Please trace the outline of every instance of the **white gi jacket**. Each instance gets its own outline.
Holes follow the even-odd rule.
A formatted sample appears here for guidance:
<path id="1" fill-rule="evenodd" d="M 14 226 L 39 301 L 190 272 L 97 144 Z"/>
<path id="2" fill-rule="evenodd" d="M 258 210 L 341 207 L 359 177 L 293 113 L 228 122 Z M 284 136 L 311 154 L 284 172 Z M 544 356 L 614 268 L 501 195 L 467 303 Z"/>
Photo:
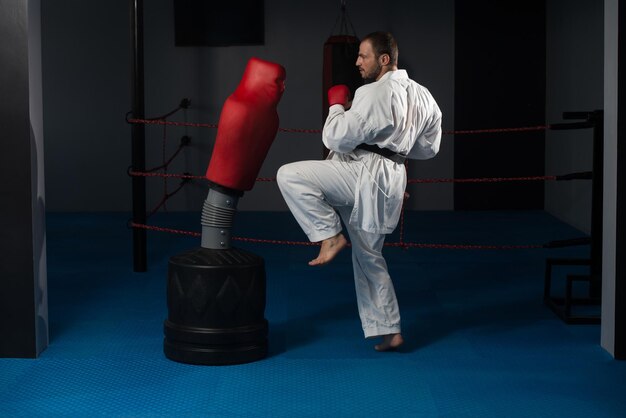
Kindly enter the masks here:
<path id="1" fill-rule="evenodd" d="M 393 232 L 399 221 L 406 184 L 406 172 L 405 167 L 377 154 L 355 148 L 362 143 L 379 146 L 403 155 L 411 159 L 430 159 L 438 153 L 441 139 L 441 112 L 436 102 L 428 90 L 409 78 L 405 70 L 388 71 L 377 81 L 357 89 L 350 109 L 346 111 L 342 105 L 331 105 L 322 133 L 322 141 L 331 152 L 327 159 L 346 161 L 361 160 L 350 224 L 368 232 L 386 234 Z"/>

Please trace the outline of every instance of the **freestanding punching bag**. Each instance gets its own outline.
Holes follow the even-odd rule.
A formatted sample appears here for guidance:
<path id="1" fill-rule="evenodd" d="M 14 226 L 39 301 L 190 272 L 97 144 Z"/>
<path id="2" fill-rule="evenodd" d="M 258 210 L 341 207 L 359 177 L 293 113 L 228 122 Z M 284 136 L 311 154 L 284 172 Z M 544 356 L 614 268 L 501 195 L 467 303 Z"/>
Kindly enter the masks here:
<path id="1" fill-rule="evenodd" d="M 211 365 L 239 364 L 259 360 L 268 356 L 268 321 L 264 318 L 266 289 L 264 261 L 259 255 L 230 246 L 231 230 L 238 200 L 244 192 L 252 189 L 261 166 L 274 139 L 278 128 L 278 117 L 276 108 L 284 90 L 285 69 L 278 64 L 254 58 L 248 62 L 241 81 L 234 93 L 226 99 L 220 116 L 214 149 L 206 174 L 210 187 L 201 213 L 202 235 L 200 247 L 169 258 L 167 293 L 168 317 L 164 325 L 164 351 L 166 358 L 185 363 Z"/>

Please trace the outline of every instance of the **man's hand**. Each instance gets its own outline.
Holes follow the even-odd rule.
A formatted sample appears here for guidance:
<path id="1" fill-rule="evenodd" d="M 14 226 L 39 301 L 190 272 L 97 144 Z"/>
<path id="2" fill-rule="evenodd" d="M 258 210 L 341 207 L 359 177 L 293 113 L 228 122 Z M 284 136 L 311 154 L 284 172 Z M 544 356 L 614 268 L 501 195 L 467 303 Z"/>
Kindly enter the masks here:
<path id="1" fill-rule="evenodd" d="M 341 104 L 344 108 L 349 109 L 351 104 L 350 99 L 350 93 L 349 88 L 345 85 L 336 85 L 331 87 L 328 91 L 328 98 L 329 106 L 336 104 Z"/>

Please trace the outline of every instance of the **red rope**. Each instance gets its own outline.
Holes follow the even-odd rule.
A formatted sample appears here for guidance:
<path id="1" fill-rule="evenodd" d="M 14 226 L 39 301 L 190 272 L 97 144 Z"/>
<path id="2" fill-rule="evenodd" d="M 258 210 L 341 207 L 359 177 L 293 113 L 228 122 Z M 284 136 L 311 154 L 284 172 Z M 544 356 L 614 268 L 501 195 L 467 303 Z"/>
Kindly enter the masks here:
<path id="1" fill-rule="evenodd" d="M 538 131 L 550 129 L 550 125 L 539 125 L 535 126 L 512 128 L 477 129 L 475 130 L 459 130 L 443 131 L 442 135 L 480 134 L 485 133 L 527 132 L 530 131 Z M 153 119 L 136 119 L 128 119 L 128 122 L 134 124 L 147 124 L 164 125 L 181 126 L 205 128 L 217 128 L 218 124 L 198 123 L 168 121 L 161 119 L 151 120 Z M 317 129 L 278 128 L 278 132 L 297 133 L 320 134 L 323 130 Z"/>
<path id="2" fill-rule="evenodd" d="M 185 179 L 202 180 L 206 180 L 206 177 L 187 174 L 164 173 L 154 172 L 140 172 L 131 170 L 127 173 L 132 176 L 143 177 L 157 177 L 176 178 Z"/>
<path id="3" fill-rule="evenodd" d="M 163 173 L 166 174 L 168 173 L 169 164 L 166 161 L 166 154 L 167 132 L 167 125 L 163 125 L 162 151 L 162 157 Z M 163 196 L 162 203 L 159 205 L 162 206 L 164 210 L 168 210 L 166 205 L 168 198 L 167 199 L 168 193 L 168 186 L 167 177 L 163 177 Z M 153 210 L 153 213 L 157 211 Z"/>
<path id="4" fill-rule="evenodd" d="M 558 176 L 532 176 L 530 177 L 514 177 L 492 178 L 478 178 L 456 179 L 411 179 L 407 180 L 407 184 L 426 183 L 476 183 L 497 182 L 520 181 L 549 181 L 556 180 Z M 198 176 L 187 174 L 161 173 L 155 172 L 145 172 L 129 171 L 129 175 L 143 177 L 158 177 L 175 178 L 201 180 L 206 180 L 205 176 Z M 262 177 L 255 180 L 259 182 L 272 182 L 276 181 L 276 177 Z"/>
<path id="5" fill-rule="evenodd" d="M 244 242 L 257 243 L 273 244 L 286 245 L 293 245 L 314 246 L 319 246 L 320 244 L 319 242 L 297 241 L 274 240 L 264 239 L 248 238 L 238 237 L 234 237 L 231 239 Z"/>
<path id="6" fill-rule="evenodd" d="M 160 202 L 151 210 L 147 216 L 148 218 L 155 214 L 161 207 L 165 207 L 166 202 L 181 190 L 183 190 L 182 189 L 184 185 L 184 181 L 175 191 L 171 193 L 167 192 L 164 194 Z"/>
<path id="7" fill-rule="evenodd" d="M 544 248 L 543 244 L 519 245 L 501 245 L 449 244 L 434 244 L 403 242 L 384 243 L 384 245 L 390 247 L 398 247 L 406 249 L 411 248 L 419 248 L 423 249 L 427 248 L 436 249 L 448 249 L 487 250 L 498 250 L 502 249 L 506 250 L 521 249 L 535 249 Z M 276 240 L 239 237 L 232 237 L 233 240 L 242 242 L 300 246 L 318 246 L 321 244 L 305 241 L 298 241 Z M 147 225 L 132 222 L 128 225 L 132 227 L 159 232 L 163 232 L 196 237 L 201 237 L 201 233 L 197 232 Z"/>
<path id="8" fill-rule="evenodd" d="M 524 127 L 512 128 L 505 128 L 485 129 L 469 130 L 443 131 L 444 136 L 445 135 L 474 134 L 489 133 L 496 133 L 517 132 L 540 131 L 550 129 L 550 125 L 539 125 L 537 126 Z"/>
<path id="9" fill-rule="evenodd" d="M 459 244 L 433 244 L 411 243 L 404 243 L 399 242 L 395 243 L 385 243 L 385 246 L 408 248 L 422 248 L 445 249 L 459 249 L 478 250 L 503 249 L 507 250 L 516 249 L 536 249 L 545 247 L 541 244 L 521 245 L 481 245 L 469 244 L 465 245 Z"/>
<path id="10" fill-rule="evenodd" d="M 399 241 L 400 243 L 404 243 L 404 226 L 405 210 L 405 206 L 406 198 L 402 205 L 402 206 L 399 223 Z"/>
<path id="11" fill-rule="evenodd" d="M 319 129 L 306 129 L 286 128 L 278 128 L 279 133 L 280 132 L 295 133 L 297 133 L 321 134 L 319 133 L 323 132 Z"/>
<path id="12" fill-rule="evenodd" d="M 182 122 L 172 121 L 168 121 L 161 119 L 152 120 L 150 119 L 128 119 L 128 122 L 132 124 L 149 124 L 160 125 L 183 126 L 191 127 L 210 128 L 217 128 L 217 124 L 199 123 Z"/>
<path id="13" fill-rule="evenodd" d="M 186 235 L 196 237 L 201 237 L 201 234 L 197 232 L 182 230 L 162 227 L 152 226 L 151 225 L 139 224 L 134 222 L 130 222 L 129 225 L 130 227 L 135 228 L 149 230 L 159 232 L 164 232 L 182 235 Z"/>
<path id="14" fill-rule="evenodd" d="M 532 176 L 530 177 L 512 177 L 490 178 L 472 178 L 450 179 L 410 179 L 406 182 L 410 184 L 421 183 L 476 183 L 497 182 L 520 181 L 539 181 L 556 180 L 558 176 Z"/>

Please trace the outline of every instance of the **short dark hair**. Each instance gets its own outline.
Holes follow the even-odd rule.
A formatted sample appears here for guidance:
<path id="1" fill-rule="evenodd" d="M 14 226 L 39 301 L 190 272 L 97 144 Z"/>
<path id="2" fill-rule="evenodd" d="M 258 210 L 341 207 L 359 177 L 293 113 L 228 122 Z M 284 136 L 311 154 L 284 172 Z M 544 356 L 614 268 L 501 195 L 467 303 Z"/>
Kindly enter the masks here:
<path id="1" fill-rule="evenodd" d="M 396 40 L 390 32 L 372 32 L 364 37 L 361 41 L 369 41 L 371 44 L 377 58 L 384 54 L 388 54 L 390 58 L 390 65 L 397 65 L 398 59 L 398 48 Z"/>

